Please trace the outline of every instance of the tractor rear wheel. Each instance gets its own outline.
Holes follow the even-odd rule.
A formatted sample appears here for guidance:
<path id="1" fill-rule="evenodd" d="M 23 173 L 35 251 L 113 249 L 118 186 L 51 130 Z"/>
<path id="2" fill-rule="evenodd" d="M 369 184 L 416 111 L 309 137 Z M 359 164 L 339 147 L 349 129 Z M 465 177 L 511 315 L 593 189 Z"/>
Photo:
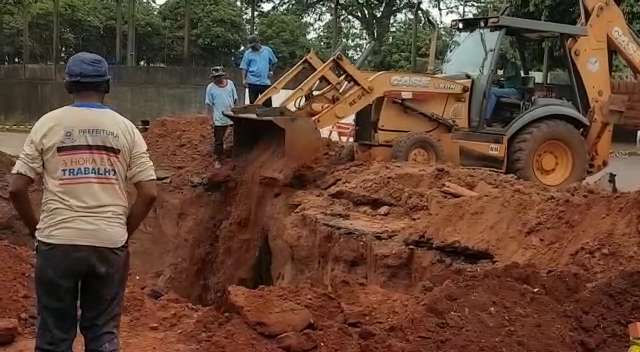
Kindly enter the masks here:
<path id="1" fill-rule="evenodd" d="M 392 148 L 392 159 L 398 161 L 403 161 L 428 165 L 434 165 L 437 163 L 442 161 L 444 153 L 440 144 L 431 137 L 423 133 L 415 132 L 404 136 L 395 141 Z"/>
<path id="2" fill-rule="evenodd" d="M 559 120 L 545 120 L 531 124 L 519 133 L 510 144 L 509 161 L 509 171 L 515 173 L 519 178 L 536 182 L 551 187 L 559 187 L 581 181 L 586 177 L 588 157 L 585 141 L 576 128 L 567 122 Z"/>

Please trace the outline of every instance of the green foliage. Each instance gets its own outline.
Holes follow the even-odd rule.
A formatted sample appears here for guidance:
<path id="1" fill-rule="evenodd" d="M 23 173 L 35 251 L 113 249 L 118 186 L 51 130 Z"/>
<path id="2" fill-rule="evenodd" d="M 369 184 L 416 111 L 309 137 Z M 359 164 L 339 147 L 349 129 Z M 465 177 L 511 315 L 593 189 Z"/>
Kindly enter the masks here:
<path id="1" fill-rule="evenodd" d="M 192 58 L 194 64 L 203 65 L 222 64 L 228 66 L 231 62 L 231 55 L 240 48 L 246 37 L 247 33 L 242 17 L 242 11 L 233 0 L 191 0 L 192 7 L 191 14 L 191 30 Z M 160 17 L 167 29 L 167 63 L 181 63 L 183 51 L 184 0 L 169 0 L 160 7 Z"/>
<path id="2" fill-rule="evenodd" d="M 399 70 L 408 71 L 412 70 L 411 51 L 413 36 L 413 20 L 407 19 L 394 26 L 390 34 L 390 39 L 388 44 L 384 46 L 382 51 L 383 57 L 381 64 L 383 69 L 388 70 Z M 424 62 L 428 60 L 433 30 L 424 26 L 419 26 L 417 33 L 416 47 L 417 51 L 417 58 Z M 447 44 L 443 42 L 440 36 L 438 41 L 439 55 L 443 55 Z"/>
<path id="3" fill-rule="evenodd" d="M 342 22 L 340 40 L 341 52 L 353 60 L 356 61 L 366 48 L 368 40 L 367 36 L 359 29 L 358 25 L 349 18 L 345 18 Z M 318 51 L 325 57 L 332 55 L 336 49 L 333 42 L 333 25 L 328 22 L 324 27 L 322 35 L 315 39 L 314 43 L 314 47 Z"/>
<path id="4" fill-rule="evenodd" d="M 377 48 L 367 64 L 368 68 L 406 70 L 411 66 L 412 21 L 416 0 L 340 0 L 338 28 L 332 18 L 336 0 L 191 0 L 190 58 L 193 65 L 231 65 L 231 59 L 241 49 L 249 30 L 249 15 L 252 4 L 256 3 L 257 31 L 265 44 L 272 47 L 280 59 L 279 68 L 290 67 L 312 47 L 326 59 L 334 51 L 336 29 L 344 46 L 342 51 L 355 61 L 369 42 L 374 42 Z M 115 62 L 116 0 L 60 0 L 60 60 L 64 61 L 79 50 L 90 51 L 103 55 L 111 62 Z M 52 47 L 53 0 L 0 0 L 0 64 L 21 62 L 22 58 L 24 18 L 28 18 L 30 31 L 29 44 L 31 62 L 51 62 Z M 153 0 L 137 0 L 136 23 L 136 42 L 138 59 L 148 64 L 181 64 L 183 60 L 185 0 L 169 0 L 159 7 Z M 431 8 L 441 18 L 450 16 L 467 17 L 478 15 L 496 15 L 506 3 L 511 6 L 510 15 L 527 18 L 574 24 L 579 16 L 578 1 L 555 0 L 429 0 L 422 4 Z M 426 21 L 428 14 L 421 9 L 417 40 L 418 57 L 424 61 L 428 58 L 432 27 Z M 622 0 L 621 6 L 631 24 L 636 30 L 640 31 L 640 8 L 635 0 Z M 122 54 L 126 54 L 127 30 L 127 0 L 122 0 Z M 447 45 L 447 31 L 440 36 L 437 57 L 442 58 Z M 527 49 L 527 56 L 540 56 L 541 46 Z M 540 62 L 533 60 L 531 66 L 536 70 Z M 557 55 L 559 47 L 553 46 L 552 53 Z"/>
<path id="5" fill-rule="evenodd" d="M 632 26 L 636 32 L 640 32 L 640 7 L 637 0 L 623 0 L 620 5 L 624 13 L 627 20 Z"/>
<path id="6" fill-rule="evenodd" d="M 388 43 L 392 25 L 392 19 L 411 10 L 415 7 L 415 2 L 408 0 L 345 0 L 342 4 L 342 10 L 349 16 L 358 22 L 361 28 L 366 34 L 368 39 L 376 45 L 370 61 L 372 68 L 381 70 L 384 66 L 384 48 Z"/>
<path id="7" fill-rule="evenodd" d="M 258 19 L 257 33 L 263 42 L 271 47 L 279 58 L 279 67 L 291 67 L 307 53 L 311 46 L 307 36 L 307 26 L 305 22 L 301 21 L 299 16 L 283 13 L 272 12 Z"/>
<path id="8" fill-rule="evenodd" d="M 20 54 L 19 50 L 20 44 L 20 39 L 19 35 L 21 23 L 19 19 L 19 10 L 21 3 L 17 0 L 0 0 L 0 64 L 16 62 Z"/>

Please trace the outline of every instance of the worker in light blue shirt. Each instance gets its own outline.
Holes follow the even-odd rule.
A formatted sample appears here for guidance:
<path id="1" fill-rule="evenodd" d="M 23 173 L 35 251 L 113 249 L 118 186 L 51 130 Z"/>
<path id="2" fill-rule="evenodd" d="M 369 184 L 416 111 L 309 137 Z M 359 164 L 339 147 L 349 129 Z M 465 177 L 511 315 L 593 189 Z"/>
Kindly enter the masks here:
<path id="1" fill-rule="evenodd" d="M 224 137 L 229 127 L 233 124 L 231 120 L 222 113 L 230 111 L 233 106 L 237 104 L 238 98 L 235 86 L 233 82 L 227 78 L 222 66 L 212 67 L 210 77 L 214 80 L 206 87 L 205 100 L 208 114 L 213 118 L 214 142 L 215 168 L 220 168 L 224 159 Z"/>
<path id="2" fill-rule="evenodd" d="M 247 87 L 249 91 L 250 104 L 252 104 L 257 100 L 260 95 L 270 87 L 273 74 L 273 68 L 277 62 L 277 58 L 270 47 L 261 44 L 257 36 L 251 35 L 248 39 L 249 48 L 245 52 L 240 65 L 242 71 L 243 85 Z M 263 105 L 271 108 L 272 104 L 270 97 Z"/>

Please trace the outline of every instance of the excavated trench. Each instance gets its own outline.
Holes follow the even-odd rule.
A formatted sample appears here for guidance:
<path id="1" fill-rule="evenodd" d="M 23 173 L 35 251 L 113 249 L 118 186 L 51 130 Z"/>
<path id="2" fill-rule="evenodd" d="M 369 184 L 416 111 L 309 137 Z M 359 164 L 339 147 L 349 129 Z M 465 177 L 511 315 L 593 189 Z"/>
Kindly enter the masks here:
<path id="1" fill-rule="evenodd" d="M 157 169 L 164 170 L 159 202 L 132 241 L 132 280 L 128 300 L 128 327 L 160 326 L 162 333 L 176 332 L 199 350 L 274 351 L 274 341 L 251 330 L 244 317 L 220 315 L 218 311 L 228 299 L 230 284 L 255 288 L 256 307 L 264 306 L 261 301 L 294 303 L 311 311 L 316 327 L 308 332 L 328 351 L 467 351 L 525 350 L 530 351 L 621 351 L 627 346 L 626 324 L 640 319 L 640 281 L 638 249 L 640 245 L 640 194 L 610 194 L 582 186 L 553 191 L 490 172 L 381 163 L 337 165 L 331 161 L 340 152 L 331 146 L 321 158 L 308 165 L 292 167 L 274 160 L 270 152 L 259 153 L 244 163 L 218 170 L 211 169 L 210 133 L 207 119 L 165 119 L 154 122 L 146 136 Z M 0 271 L 11 280 L 0 281 L 3 289 L 13 293 L 0 297 L 0 314 L 20 315 L 32 303 L 23 286 L 30 265 L 23 259 L 20 265 L 4 266 Z M 447 181 L 474 191 L 478 196 L 454 196 L 444 190 Z M 1 245 L 0 256 L 8 261 L 28 257 L 29 253 L 19 256 Z M 16 215 L 9 212 L 0 220 L 13 229 L 9 236 L 22 232 L 11 225 Z M 184 298 L 195 305 L 175 305 Z M 196 305 L 213 306 L 208 310 Z"/>
<path id="2" fill-rule="evenodd" d="M 461 267 L 481 266 L 485 268 L 495 264 L 495 256 L 489 250 L 474 248 L 459 241 L 441 241 L 427 235 L 428 229 L 416 228 L 410 212 L 428 208 L 428 204 L 416 204 L 415 198 L 406 194 L 385 196 L 364 193 L 356 187 L 346 186 L 350 179 L 333 176 L 331 169 L 341 169 L 331 163 L 312 168 L 304 166 L 293 168 L 273 160 L 268 150 L 252 157 L 241 166 L 211 173 L 203 186 L 181 194 L 183 206 L 166 206 L 168 212 L 183 207 L 206 209 L 177 220 L 175 230 L 186 229 L 197 223 L 208 224 L 186 238 L 190 248 L 173 254 L 173 262 L 164 269 L 160 280 L 166 289 L 176 291 L 196 304 L 215 305 L 224 303 L 228 285 L 240 285 L 249 288 L 276 285 L 295 285 L 310 281 L 322 288 L 334 288 L 349 282 L 373 284 L 404 292 L 420 290 L 424 281 L 443 282 L 441 278 Z M 161 210 L 151 222 L 149 231 L 156 232 L 154 222 L 166 217 Z M 176 202 L 177 197 L 169 196 L 165 201 Z M 409 188 L 401 186 L 405 193 Z M 200 203 L 194 204 L 193 197 Z"/>

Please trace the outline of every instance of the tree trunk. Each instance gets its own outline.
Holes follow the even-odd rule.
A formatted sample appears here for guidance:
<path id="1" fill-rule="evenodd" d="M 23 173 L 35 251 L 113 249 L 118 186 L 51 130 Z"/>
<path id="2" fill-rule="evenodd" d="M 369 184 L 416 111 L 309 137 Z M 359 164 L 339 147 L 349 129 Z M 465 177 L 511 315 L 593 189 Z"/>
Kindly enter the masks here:
<path id="1" fill-rule="evenodd" d="M 3 20 L 4 16 L 0 13 L 0 65 L 2 65 L 6 63 L 6 59 L 4 49 L 5 44 L 4 35 L 4 22 Z"/>
<path id="2" fill-rule="evenodd" d="M 411 62 L 412 72 L 417 72 L 417 35 L 419 18 L 418 17 L 418 13 L 420 6 L 420 1 L 417 1 L 415 7 L 413 15 L 412 41 L 411 46 Z"/>
<path id="3" fill-rule="evenodd" d="M 121 41 L 122 37 L 122 0 L 116 0 L 116 28 L 115 57 L 116 55 L 115 62 L 116 64 L 120 64 L 122 59 L 122 52 L 121 54 L 122 45 Z"/>
<path id="4" fill-rule="evenodd" d="M 53 27 L 52 50 L 52 56 L 54 81 L 56 79 L 57 69 L 57 65 L 59 61 L 59 35 L 60 25 L 59 20 L 60 4 L 60 0 L 54 0 L 53 17 Z"/>
<path id="5" fill-rule="evenodd" d="M 390 31 L 390 27 L 391 17 L 386 17 L 384 18 L 378 18 L 376 21 L 375 35 L 374 42 L 375 44 L 373 62 L 373 67 L 376 69 L 385 69 L 384 64 L 383 50 L 387 41 L 387 38 Z"/>
<path id="6" fill-rule="evenodd" d="M 433 33 L 431 38 L 430 49 L 428 68 L 427 72 L 432 74 L 435 73 L 435 66 L 437 51 L 437 44 L 439 32 L 439 29 L 437 25 L 433 27 Z"/>
<path id="7" fill-rule="evenodd" d="M 333 13 L 334 28 L 333 35 L 334 35 L 333 40 L 333 51 L 334 51 L 338 50 L 340 43 L 340 17 L 339 12 L 340 0 L 334 0 Z"/>
<path id="8" fill-rule="evenodd" d="M 30 16 L 28 6 L 25 1 L 23 12 L 23 63 L 27 65 L 30 61 L 30 51 L 29 28 Z"/>
<path id="9" fill-rule="evenodd" d="M 185 10 L 184 17 L 184 32 L 183 36 L 184 41 L 183 46 L 183 65 L 188 67 L 190 59 L 190 47 L 191 15 L 191 0 L 184 0 L 184 7 L 185 5 L 184 12 Z"/>
<path id="10" fill-rule="evenodd" d="M 135 18 L 136 0 L 129 0 L 128 28 L 127 39 L 128 39 L 127 48 L 127 66 L 135 66 L 136 62 L 135 35 Z"/>
<path id="11" fill-rule="evenodd" d="M 256 10 L 257 4 L 257 0 L 251 0 L 251 7 L 250 12 L 251 10 L 250 27 L 250 34 L 255 34 L 255 29 L 256 25 L 255 20 Z"/>

